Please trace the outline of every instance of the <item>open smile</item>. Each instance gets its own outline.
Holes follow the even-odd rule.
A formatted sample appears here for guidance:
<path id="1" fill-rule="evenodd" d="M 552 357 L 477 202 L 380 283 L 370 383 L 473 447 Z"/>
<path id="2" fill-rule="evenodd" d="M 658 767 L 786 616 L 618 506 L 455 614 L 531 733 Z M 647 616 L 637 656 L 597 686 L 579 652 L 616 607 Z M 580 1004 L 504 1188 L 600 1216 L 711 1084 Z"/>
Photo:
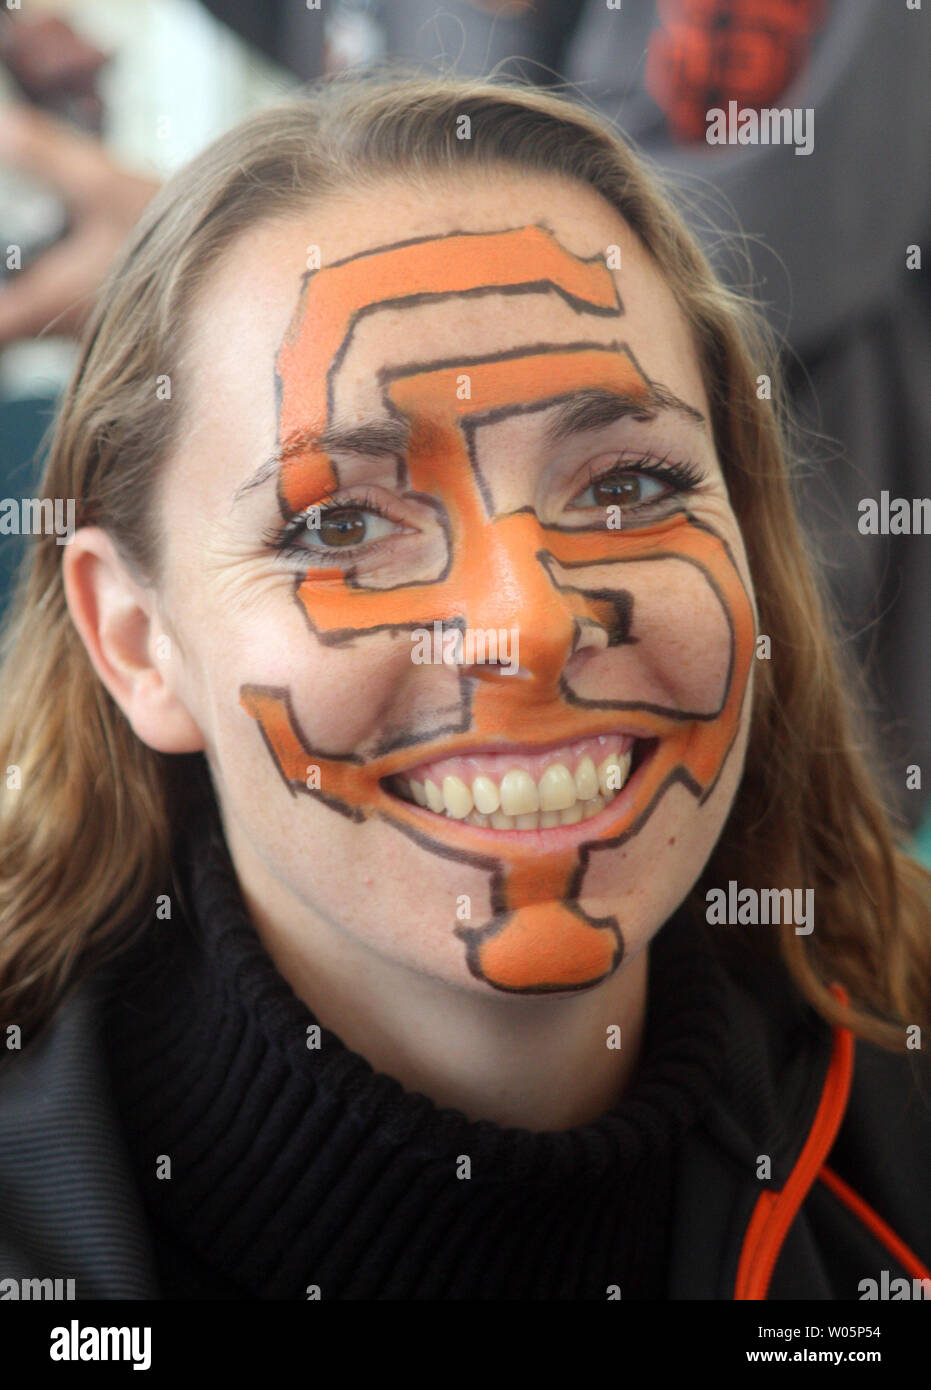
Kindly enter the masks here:
<path id="1" fill-rule="evenodd" d="M 628 733 L 611 732 L 582 738 L 544 751 L 478 750 L 420 764 L 388 778 L 384 784 L 390 794 L 417 806 L 434 818 L 456 821 L 483 829 L 515 835 L 567 826 L 598 818 L 612 809 L 632 779 L 656 749 L 659 740 L 638 738 Z"/>

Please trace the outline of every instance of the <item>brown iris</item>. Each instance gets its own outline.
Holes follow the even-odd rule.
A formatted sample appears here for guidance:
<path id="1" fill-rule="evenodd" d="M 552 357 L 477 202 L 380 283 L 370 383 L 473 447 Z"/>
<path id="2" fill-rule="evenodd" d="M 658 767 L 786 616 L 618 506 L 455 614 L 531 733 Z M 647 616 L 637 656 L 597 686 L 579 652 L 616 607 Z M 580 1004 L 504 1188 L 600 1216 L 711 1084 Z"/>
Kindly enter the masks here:
<path id="1" fill-rule="evenodd" d="M 624 503 L 638 503 L 641 499 L 641 478 L 634 476 L 615 473 L 603 476 L 592 484 L 593 495 L 596 505 L 601 506 L 618 505 Z"/>
<path id="2" fill-rule="evenodd" d="M 325 512 L 320 521 L 319 532 L 322 542 L 326 545 L 336 547 L 349 547 L 362 542 L 365 538 L 366 526 L 366 517 L 359 509 L 342 509 Z"/>

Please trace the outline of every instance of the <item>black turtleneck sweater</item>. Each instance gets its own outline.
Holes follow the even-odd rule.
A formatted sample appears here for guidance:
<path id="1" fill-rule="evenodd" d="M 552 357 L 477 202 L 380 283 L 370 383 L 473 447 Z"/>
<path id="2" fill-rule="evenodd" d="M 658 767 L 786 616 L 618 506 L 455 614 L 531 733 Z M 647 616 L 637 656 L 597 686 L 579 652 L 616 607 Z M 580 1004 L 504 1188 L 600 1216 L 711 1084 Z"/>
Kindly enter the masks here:
<path id="1" fill-rule="evenodd" d="M 374 1070 L 326 1027 L 318 1050 L 306 1046 L 313 1015 L 276 970 L 247 913 L 216 816 L 192 831 L 176 861 L 171 920 L 154 920 L 107 971 L 109 998 L 106 1039 L 116 1099 L 148 1219 L 164 1297 L 294 1299 L 365 1299 L 604 1299 L 615 1284 L 624 1298 L 664 1298 L 675 1158 L 681 1138 L 713 1096 L 726 1045 L 722 1003 L 727 980 L 705 937 L 680 914 L 667 923 L 651 946 L 647 1016 L 641 1064 L 621 1103 L 594 1122 L 565 1131 L 539 1133 L 468 1120 Z"/>

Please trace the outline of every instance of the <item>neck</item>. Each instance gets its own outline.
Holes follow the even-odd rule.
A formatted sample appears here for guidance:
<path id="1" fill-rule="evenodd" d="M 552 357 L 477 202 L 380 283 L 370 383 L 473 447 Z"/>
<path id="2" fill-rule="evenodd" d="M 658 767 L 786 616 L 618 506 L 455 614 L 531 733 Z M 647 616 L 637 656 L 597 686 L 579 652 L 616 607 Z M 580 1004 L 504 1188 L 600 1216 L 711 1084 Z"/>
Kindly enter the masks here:
<path id="1" fill-rule="evenodd" d="M 288 894 L 232 823 L 226 826 L 227 840 L 245 903 L 259 936 L 275 967 L 315 1017 L 372 1066 L 442 1107 L 460 1110 L 471 1120 L 537 1131 L 558 1131 L 593 1121 L 618 1102 L 636 1072 L 646 1011 L 647 951 L 642 950 L 597 987 L 576 993 L 532 997 L 496 992 L 479 985 L 458 987 L 389 960 L 332 923 L 312 914 Z"/>

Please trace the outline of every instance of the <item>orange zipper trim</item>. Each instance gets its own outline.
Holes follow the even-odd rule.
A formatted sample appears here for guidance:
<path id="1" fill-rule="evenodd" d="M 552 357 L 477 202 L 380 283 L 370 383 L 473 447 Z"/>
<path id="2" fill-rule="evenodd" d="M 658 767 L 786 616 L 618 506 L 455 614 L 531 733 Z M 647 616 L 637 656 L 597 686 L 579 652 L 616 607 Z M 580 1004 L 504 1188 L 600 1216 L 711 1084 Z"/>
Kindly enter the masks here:
<path id="1" fill-rule="evenodd" d="M 739 1261 L 734 1296 L 735 1300 L 766 1300 L 774 1268 L 789 1230 L 834 1143 L 846 1109 L 853 1072 L 854 1038 L 850 1030 L 838 1025 L 833 1030 L 832 1054 L 819 1103 L 809 1134 L 784 1187 L 778 1192 L 764 1191 L 757 1200 L 744 1239 Z M 844 1006 L 849 1002 L 846 991 L 837 983 L 830 989 Z"/>
<path id="2" fill-rule="evenodd" d="M 913 1278 L 931 1279 L 931 1272 L 891 1228 L 865 1200 L 830 1168 L 824 1166 L 819 1175 L 820 1180 L 850 1209 Z"/>

